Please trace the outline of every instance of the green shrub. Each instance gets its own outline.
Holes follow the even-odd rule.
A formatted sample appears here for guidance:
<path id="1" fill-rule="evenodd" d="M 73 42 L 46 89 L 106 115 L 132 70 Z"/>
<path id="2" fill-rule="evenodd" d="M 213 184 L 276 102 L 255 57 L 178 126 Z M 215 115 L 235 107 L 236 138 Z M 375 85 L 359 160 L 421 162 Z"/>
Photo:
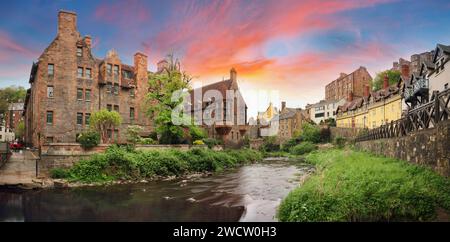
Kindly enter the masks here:
<path id="1" fill-rule="evenodd" d="M 50 177 L 56 179 L 60 179 L 69 177 L 68 176 L 68 171 L 66 169 L 60 168 L 55 168 L 50 170 Z"/>
<path id="2" fill-rule="evenodd" d="M 272 152 L 279 151 L 280 149 L 280 145 L 277 141 L 277 137 L 275 136 L 271 136 L 269 137 L 264 137 L 263 143 L 260 148 L 261 151 L 268 152 Z"/>
<path id="3" fill-rule="evenodd" d="M 77 140 L 78 144 L 79 142 L 83 148 L 88 149 L 97 146 L 100 142 L 100 136 L 98 132 L 92 131 L 86 131 L 78 135 Z"/>
<path id="4" fill-rule="evenodd" d="M 307 123 L 303 125 L 300 135 L 301 140 L 304 141 L 308 141 L 314 143 L 319 143 L 321 140 L 321 132 L 319 127 L 318 126 Z"/>
<path id="5" fill-rule="evenodd" d="M 193 125 L 189 127 L 189 134 L 192 141 L 201 140 L 207 137 L 207 135 L 206 131 L 202 128 L 198 126 Z"/>
<path id="6" fill-rule="evenodd" d="M 341 149 L 345 146 L 346 142 L 346 138 L 342 137 L 336 137 L 334 141 L 334 143 L 337 147 Z"/>
<path id="7" fill-rule="evenodd" d="M 301 142 L 301 143 L 295 146 L 290 149 L 290 153 L 296 155 L 302 155 L 310 152 L 317 149 L 317 146 L 311 142 L 305 141 L 306 142 Z"/>
<path id="8" fill-rule="evenodd" d="M 134 144 L 138 143 L 141 139 L 141 137 L 139 134 L 142 130 L 143 132 L 143 127 L 142 127 L 138 125 L 131 125 L 127 127 L 126 133 L 127 141 L 130 143 Z"/>
<path id="9" fill-rule="evenodd" d="M 201 140 L 195 140 L 193 143 L 193 145 L 205 145 L 205 143 Z"/>
<path id="10" fill-rule="evenodd" d="M 138 143 L 144 145 L 150 145 L 157 144 L 157 142 L 151 138 L 141 138 Z"/>
<path id="11" fill-rule="evenodd" d="M 316 164 L 316 173 L 309 178 L 304 184 L 290 193 L 282 202 L 278 211 L 278 217 L 280 221 L 428 221 L 436 218 L 436 209 L 441 208 L 450 212 L 450 181 L 438 175 L 430 169 L 394 159 L 374 156 L 367 153 L 348 150 L 332 149 L 322 152 L 313 152 L 306 157 L 308 163 Z"/>
<path id="12" fill-rule="evenodd" d="M 289 140 L 282 144 L 281 149 L 282 151 L 287 152 L 293 147 L 300 143 L 299 139 L 293 138 Z"/>
<path id="13" fill-rule="evenodd" d="M 222 143 L 221 141 L 213 138 L 206 138 L 204 139 L 203 140 L 203 141 L 210 149 L 217 145 L 221 145 Z"/>
<path id="14" fill-rule="evenodd" d="M 168 150 L 138 151 L 125 146 L 112 145 L 103 153 L 94 155 L 87 159 L 80 161 L 67 171 L 67 177 L 69 180 L 85 182 L 101 182 L 120 179 L 134 179 L 151 178 L 155 176 L 179 176 L 191 171 L 199 172 L 210 171 L 220 171 L 224 169 L 236 167 L 238 165 L 261 160 L 262 156 L 260 152 L 253 150 L 244 149 L 240 150 L 214 151 L 210 149 L 194 148 L 188 151 Z"/>

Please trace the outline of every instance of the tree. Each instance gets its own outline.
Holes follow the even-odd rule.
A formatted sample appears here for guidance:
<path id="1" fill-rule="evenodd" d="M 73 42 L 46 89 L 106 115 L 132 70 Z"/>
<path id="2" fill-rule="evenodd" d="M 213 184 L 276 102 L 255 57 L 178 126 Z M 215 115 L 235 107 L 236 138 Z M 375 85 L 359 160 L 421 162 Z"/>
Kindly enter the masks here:
<path id="1" fill-rule="evenodd" d="M 119 113 L 115 111 L 109 111 L 105 109 L 101 109 L 101 110 L 92 114 L 90 118 L 90 128 L 94 130 L 98 131 L 101 137 L 102 143 L 108 143 L 108 136 L 107 134 L 108 130 L 114 130 L 114 128 L 118 126 L 122 123 L 122 119 Z"/>
<path id="2" fill-rule="evenodd" d="M 24 140 L 23 139 L 23 137 L 25 133 L 25 126 L 24 121 L 20 121 L 14 131 L 15 134 L 15 138 L 20 141 Z"/>
<path id="3" fill-rule="evenodd" d="M 172 95 L 177 92 L 190 89 L 190 84 L 192 77 L 180 68 L 181 65 L 178 59 L 174 59 L 173 55 L 168 55 L 168 65 L 160 72 L 149 75 L 149 85 L 152 90 L 147 97 L 150 104 L 148 111 L 149 116 L 153 119 L 156 127 L 156 131 L 160 137 L 159 140 L 161 144 L 177 144 L 183 142 L 185 131 L 188 127 L 185 125 L 175 125 L 172 119 L 172 111 L 183 102 L 183 97 L 173 99 Z M 183 114 L 182 113 L 180 119 L 187 119 L 188 117 Z"/>
<path id="4" fill-rule="evenodd" d="M 5 113 L 8 109 L 9 104 L 21 101 L 24 101 L 26 94 L 26 89 L 22 87 L 11 86 L 4 88 L 0 89 L 0 119 L 2 119 L 3 118 Z"/>
<path id="5" fill-rule="evenodd" d="M 127 141 L 133 144 L 134 144 L 138 143 L 141 139 L 141 137 L 139 134 L 143 129 L 141 126 L 137 125 L 130 125 L 132 126 L 128 126 L 126 133 Z"/>
<path id="6" fill-rule="evenodd" d="M 381 90 L 379 89 L 383 88 L 384 79 L 387 73 L 389 84 L 390 85 L 397 83 L 400 78 L 401 74 L 400 71 L 394 70 L 385 70 L 385 71 L 377 73 L 375 77 L 372 82 L 372 86 L 374 91 Z"/>

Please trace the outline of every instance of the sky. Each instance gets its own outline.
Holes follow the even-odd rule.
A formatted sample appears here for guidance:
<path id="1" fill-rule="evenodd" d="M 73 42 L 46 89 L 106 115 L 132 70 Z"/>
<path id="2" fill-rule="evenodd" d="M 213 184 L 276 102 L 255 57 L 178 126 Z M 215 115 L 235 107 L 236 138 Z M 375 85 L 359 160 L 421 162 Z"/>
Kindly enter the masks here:
<path id="1" fill-rule="evenodd" d="M 233 66 L 237 71 L 240 88 L 249 107 L 249 117 L 267 108 L 269 94 L 273 94 L 275 106 L 280 106 L 280 101 L 286 101 L 288 107 L 303 107 L 308 103 L 315 103 L 324 98 L 326 84 L 337 78 L 340 73 L 349 73 L 361 66 L 365 66 L 371 75 L 392 67 L 392 63 L 400 58 L 409 59 L 411 55 L 434 49 L 437 43 L 450 44 L 450 2 L 446 0 L 415 1 L 407 0 L 332 0 L 328 1 L 314 0 L 177 0 L 157 1 L 121 0 L 117 1 L 73 0 L 19 0 L 15 1 L 1 1 L 0 16 L 0 87 L 19 85 L 27 88 L 31 65 L 56 36 L 58 10 L 63 9 L 77 12 L 78 30 L 82 35 L 91 35 L 93 39 L 93 54 L 100 58 L 105 57 L 108 50 L 115 49 L 124 63 L 133 64 L 133 54 L 139 50 L 149 55 L 149 70 L 155 70 L 157 62 L 171 52 L 180 59 L 183 69 L 194 76 L 194 87 L 229 78 L 229 71 Z"/>

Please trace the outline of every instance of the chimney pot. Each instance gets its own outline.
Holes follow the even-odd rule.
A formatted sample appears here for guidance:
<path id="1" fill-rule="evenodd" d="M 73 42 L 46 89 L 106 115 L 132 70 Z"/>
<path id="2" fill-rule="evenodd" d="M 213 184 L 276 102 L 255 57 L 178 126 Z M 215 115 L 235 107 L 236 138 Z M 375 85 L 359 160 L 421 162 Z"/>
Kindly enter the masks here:
<path id="1" fill-rule="evenodd" d="M 346 99 L 350 102 L 353 101 L 353 93 L 351 90 L 348 94 L 348 99 Z"/>
<path id="2" fill-rule="evenodd" d="M 58 12 L 58 35 L 65 35 L 69 36 L 75 32 L 77 31 L 77 16 L 75 12 L 71 12 L 62 10 Z"/>
<path id="3" fill-rule="evenodd" d="M 369 85 L 365 85 L 364 88 L 364 97 L 369 97 L 369 87 L 370 89 Z"/>
<path id="4" fill-rule="evenodd" d="M 386 72 L 384 79 L 383 85 L 384 89 L 390 88 L 389 87 L 389 78 Z"/>
<path id="5" fill-rule="evenodd" d="M 87 35 L 84 37 L 84 41 L 88 48 L 91 48 L 92 41 L 91 36 Z"/>
<path id="6" fill-rule="evenodd" d="M 286 107 L 286 102 L 284 101 L 280 104 L 282 104 L 281 107 L 282 105 L 282 109 L 283 111 Z"/>
<path id="7" fill-rule="evenodd" d="M 235 69 L 236 68 L 232 68 L 230 71 L 230 78 L 232 81 L 236 81 L 237 79 L 237 73 Z"/>

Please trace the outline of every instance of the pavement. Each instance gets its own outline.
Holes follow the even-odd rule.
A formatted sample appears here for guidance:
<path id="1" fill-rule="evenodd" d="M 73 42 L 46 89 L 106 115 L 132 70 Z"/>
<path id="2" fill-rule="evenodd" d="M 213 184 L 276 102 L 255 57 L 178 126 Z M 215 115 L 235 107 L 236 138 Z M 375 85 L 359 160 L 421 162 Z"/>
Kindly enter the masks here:
<path id="1" fill-rule="evenodd" d="M 18 186 L 31 187 L 39 185 L 39 179 L 36 178 L 36 161 L 37 157 L 32 151 L 24 150 L 20 152 L 14 152 L 10 158 L 0 169 L 0 186 Z"/>

